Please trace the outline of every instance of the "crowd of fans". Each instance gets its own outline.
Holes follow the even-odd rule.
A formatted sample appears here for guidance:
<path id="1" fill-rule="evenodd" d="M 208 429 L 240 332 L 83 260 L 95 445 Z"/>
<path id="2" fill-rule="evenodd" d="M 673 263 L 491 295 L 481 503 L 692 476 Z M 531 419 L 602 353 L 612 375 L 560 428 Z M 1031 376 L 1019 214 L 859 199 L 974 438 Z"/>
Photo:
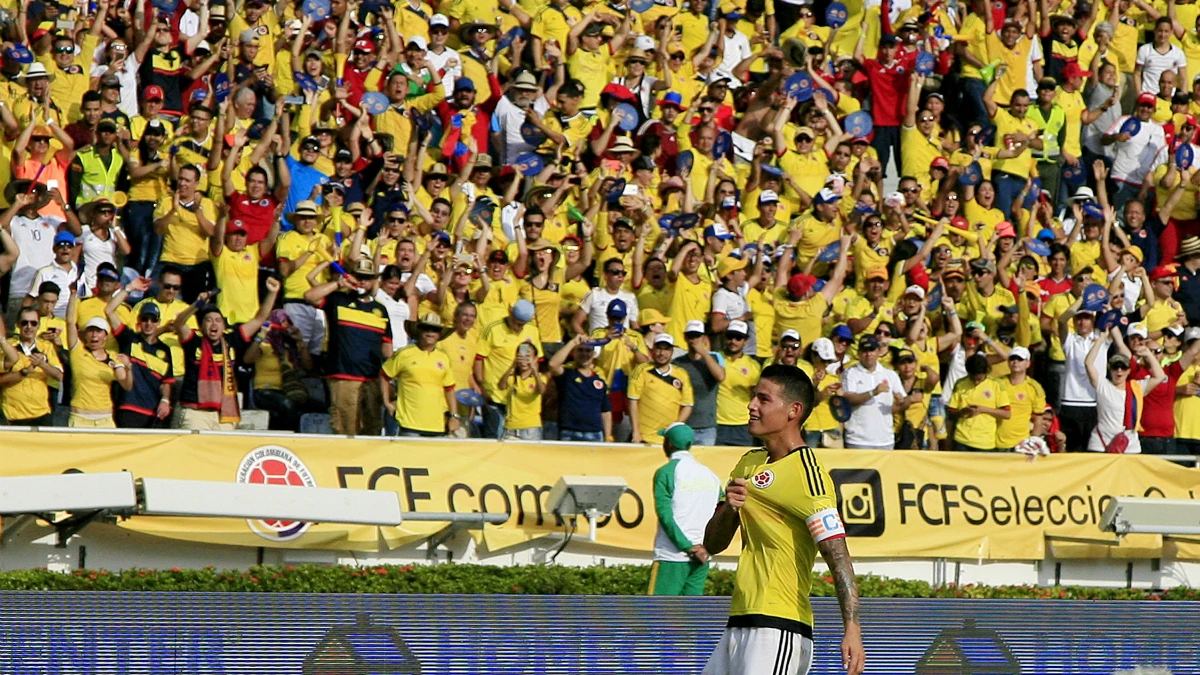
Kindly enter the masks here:
<path id="1" fill-rule="evenodd" d="M 747 404 L 765 364 L 795 364 L 811 375 L 820 393 L 805 433 L 813 447 L 1197 453 L 1200 444 L 1200 273 L 1197 120 L 1200 109 L 1200 3 L 1169 0 L 849 1 L 773 0 L 548 0 L 310 0 L 296 1 L 96 0 L 69 5 L 23 0 L 0 13 L 1 164 L 0 266 L 7 292 L 1 412 L 11 425 L 50 425 L 55 406 L 68 406 L 73 427 L 230 429 L 246 407 L 269 411 L 271 429 L 298 430 L 307 414 L 325 414 L 334 433 L 651 442 L 672 423 L 687 422 L 698 444 L 751 445 Z"/>

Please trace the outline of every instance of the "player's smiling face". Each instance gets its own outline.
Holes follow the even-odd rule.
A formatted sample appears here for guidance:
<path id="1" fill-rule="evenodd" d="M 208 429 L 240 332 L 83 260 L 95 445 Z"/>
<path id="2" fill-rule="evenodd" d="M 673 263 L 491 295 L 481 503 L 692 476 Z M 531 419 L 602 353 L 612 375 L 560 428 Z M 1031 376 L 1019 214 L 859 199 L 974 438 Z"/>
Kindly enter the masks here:
<path id="1" fill-rule="evenodd" d="M 779 432 L 794 420 L 799 418 L 802 412 L 802 405 L 798 402 L 790 402 L 784 397 L 780 385 L 770 380 L 762 379 L 756 386 L 752 397 L 748 405 L 749 417 L 749 432 L 756 437 Z"/>

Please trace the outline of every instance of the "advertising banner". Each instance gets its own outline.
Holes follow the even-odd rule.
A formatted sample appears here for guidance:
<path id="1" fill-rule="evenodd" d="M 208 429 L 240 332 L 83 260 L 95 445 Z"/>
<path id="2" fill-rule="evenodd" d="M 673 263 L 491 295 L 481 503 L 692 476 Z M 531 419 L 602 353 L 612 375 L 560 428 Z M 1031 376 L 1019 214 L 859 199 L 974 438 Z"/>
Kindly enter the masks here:
<path id="1" fill-rule="evenodd" d="M 651 551 L 656 528 L 651 477 L 667 459 L 657 447 L 478 441 L 360 439 L 219 434 L 100 434 L 0 432 L 0 442 L 7 448 L 6 475 L 128 471 L 135 476 L 396 491 L 404 511 L 508 513 L 503 525 L 487 527 L 479 536 L 484 547 L 493 552 L 562 530 L 567 526 L 547 510 L 546 496 L 561 474 L 622 476 L 630 486 L 613 515 L 597 522 L 598 544 L 640 553 Z M 1113 495 L 1194 499 L 1200 486 L 1200 472 L 1155 457 L 1094 454 L 1049 456 L 1030 463 L 1023 455 L 896 451 L 822 450 L 816 452 L 836 483 L 839 506 L 849 534 L 851 550 L 858 558 L 945 558 L 983 560 L 1041 560 L 1048 554 L 1058 558 L 1159 558 L 1200 559 L 1200 544 L 1152 535 L 1129 536 L 1120 541 L 1098 529 L 1099 517 Z M 151 535 L 218 544 L 374 551 L 383 543 L 391 549 L 418 541 L 444 527 L 437 522 L 407 522 L 398 528 L 249 520 L 142 517 L 122 521 L 121 527 Z M 694 455 L 720 476 L 726 477 L 745 450 L 697 448 Z M 579 521 L 577 536 L 587 536 L 588 523 Z"/>

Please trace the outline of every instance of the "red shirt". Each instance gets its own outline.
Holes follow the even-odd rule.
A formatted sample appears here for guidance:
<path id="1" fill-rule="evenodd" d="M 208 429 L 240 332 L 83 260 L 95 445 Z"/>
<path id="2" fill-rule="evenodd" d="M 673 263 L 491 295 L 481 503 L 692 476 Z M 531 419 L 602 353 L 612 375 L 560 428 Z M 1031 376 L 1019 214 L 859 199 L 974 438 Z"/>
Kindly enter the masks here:
<path id="1" fill-rule="evenodd" d="M 912 58 L 898 59 L 886 67 L 876 59 L 868 59 L 862 64 L 868 80 L 871 96 L 873 121 L 875 126 L 899 127 L 903 123 L 905 106 L 911 72 Z"/>
<path id="2" fill-rule="evenodd" d="M 275 219 L 275 211 L 280 201 L 269 191 L 262 199 L 254 200 L 244 193 L 236 192 L 228 198 L 230 223 L 239 219 L 246 227 L 248 236 L 247 245 L 252 246 L 265 239 Z M 271 265 L 275 262 L 273 253 L 262 260 L 263 264 Z"/>
<path id="3" fill-rule="evenodd" d="M 1184 370 L 1177 360 L 1163 369 L 1168 379 L 1156 387 L 1143 398 L 1143 409 L 1141 421 L 1142 429 L 1141 436 L 1167 438 L 1173 437 L 1175 432 L 1174 409 L 1175 388 Z M 1152 376 L 1152 373 L 1135 359 L 1128 378 L 1132 380 L 1140 380 Z"/>
<path id="4" fill-rule="evenodd" d="M 1063 293 L 1069 293 L 1071 290 L 1071 278 L 1068 276 L 1060 281 L 1056 281 L 1049 277 L 1045 277 L 1038 279 L 1037 284 L 1042 288 L 1041 299 L 1043 303 L 1047 301 L 1054 296 Z"/>

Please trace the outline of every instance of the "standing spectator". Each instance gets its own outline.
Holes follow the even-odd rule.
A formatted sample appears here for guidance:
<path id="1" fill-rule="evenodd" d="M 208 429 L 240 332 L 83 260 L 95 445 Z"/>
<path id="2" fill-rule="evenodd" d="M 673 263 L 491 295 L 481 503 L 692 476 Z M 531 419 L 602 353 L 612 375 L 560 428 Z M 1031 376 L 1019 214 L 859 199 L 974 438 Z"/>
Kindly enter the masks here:
<path id="1" fill-rule="evenodd" d="M 1029 376 L 1031 365 L 1031 353 L 1026 347 L 1017 345 L 1010 350 L 1007 362 L 1010 372 L 1007 378 L 1007 390 L 1011 413 L 1009 419 L 1001 419 L 997 433 L 996 443 L 998 451 L 1009 451 L 1030 435 L 1031 419 L 1045 410 L 1047 400 L 1045 391 L 1041 384 Z"/>
<path id="2" fill-rule="evenodd" d="M 476 345 L 476 358 L 473 368 L 475 382 L 480 386 L 487 401 L 484 411 L 483 437 L 498 439 L 504 437 L 506 412 L 505 401 L 508 395 L 499 388 L 501 376 L 508 372 L 516 356 L 518 345 L 527 342 L 533 344 L 538 356 L 543 355 L 541 342 L 534 324 L 535 308 L 528 300 L 520 299 L 515 302 L 507 317 L 484 328 Z"/>
<path id="3" fill-rule="evenodd" d="M 113 414 L 112 385 L 116 383 L 127 392 L 133 388 L 133 378 L 128 357 L 105 349 L 110 326 L 104 317 L 94 317 L 84 325 L 82 338 L 76 322 L 78 299 L 77 293 L 71 293 L 66 315 L 67 346 L 70 357 L 71 386 L 69 428 L 116 428 Z"/>
<path id="4" fill-rule="evenodd" d="M 845 444 L 847 448 L 884 449 L 894 447 L 893 407 L 903 396 L 903 385 L 895 372 L 879 363 L 882 348 L 875 335 L 865 335 L 860 338 L 858 345 L 859 362 L 842 373 L 842 394 L 854 410 L 845 425 Z"/>
<path id="5" fill-rule="evenodd" d="M 636 317 L 640 313 L 637 299 L 632 292 L 622 287 L 629 272 L 621 258 L 610 258 L 603 263 L 603 286 L 594 287 L 583 297 L 572 321 L 576 334 L 589 335 L 595 331 L 609 326 L 610 317 L 609 310 L 614 301 L 620 301 L 628 316 L 630 312 Z"/>
<path id="6" fill-rule="evenodd" d="M 1120 211 L 1126 202 L 1134 198 L 1143 190 L 1143 180 L 1165 161 L 1167 147 L 1165 135 L 1162 126 L 1150 122 L 1157 105 L 1156 95 L 1149 93 L 1138 94 L 1134 115 L 1121 116 L 1105 132 L 1100 141 L 1103 146 L 1116 146 L 1111 149 L 1113 159 L 1110 177 L 1118 186 L 1117 192 L 1112 198 L 1112 207 Z M 1137 119 L 1140 125 L 1135 136 L 1122 130 L 1128 119 Z"/>
<path id="7" fill-rule="evenodd" d="M 324 316 L 320 311 L 305 301 L 306 294 L 314 285 L 309 279 L 322 263 L 327 264 L 335 259 L 334 244 L 328 235 L 316 231 L 319 206 L 314 202 L 306 200 L 298 203 L 295 210 L 287 215 L 294 228 L 280 237 L 276 248 L 279 272 L 284 278 L 284 296 L 283 305 L 291 320 L 301 331 L 307 348 L 313 354 L 320 354 L 325 333 Z M 362 228 L 368 221 L 366 215 L 359 223 Z"/>
<path id="8" fill-rule="evenodd" d="M 374 298 L 378 277 L 375 265 L 370 259 L 360 258 L 349 274 L 311 288 L 303 295 L 308 303 L 323 310 L 327 332 L 327 348 L 325 354 L 325 370 L 330 396 L 330 425 L 336 434 L 378 436 L 383 428 L 383 410 L 382 391 L 376 383 L 383 362 L 391 357 L 393 349 L 389 319 L 385 308 Z"/>
<path id="9" fill-rule="evenodd" d="M 171 349 L 159 339 L 161 324 L 161 314 L 157 305 L 152 303 L 145 304 L 136 316 L 136 330 L 129 328 L 127 320 L 119 315 L 119 310 L 129 311 L 124 303 L 131 290 L 144 292 L 149 289 L 149 279 L 137 279 L 126 288 L 119 288 L 107 302 L 104 311 L 120 353 L 128 358 L 134 383 L 131 388 L 121 392 L 115 415 L 116 426 L 120 428 L 163 428 L 172 411 L 171 386 L 175 380 Z"/>
<path id="10" fill-rule="evenodd" d="M 25 290 L 24 306 L 32 305 L 36 297 L 35 293 L 45 282 L 52 282 L 61 289 L 74 288 L 81 277 L 81 271 L 73 260 L 76 243 L 75 235 L 64 229 L 53 236 L 54 257 L 51 263 L 37 270 L 33 278 L 31 286 Z M 60 295 L 53 311 L 55 316 L 64 317 L 70 298 Z"/>
<path id="11" fill-rule="evenodd" d="M 687 354 L 676 359 L 672 363 L 687 372 L 693 393 L 693 408 L 686 421 L 696 434 L 696 441 L 703 446 L 716 446 L 717 430 L 717 397 L 720 384 L 725 378 L 724 359 L 720 353 L 711 351 L 711 343 L 702 321 L 692 320 L 686 326 L 684 332 L 687 348 Z M 657 429 L 643 430 L 643 437 L 653 434 Z"/>
<path id="12" fill-rule="evenodd" d="M 18 312 L 18 336 L 1 341 L 5 355 L 4 372 L 0 377 L 0 386 L 4 387 L 1 409 L 8 424 L 12 426 L 50 426 L 52 413 L 50 382 L 62 383 L 63 371 L 57 347 L 54 343 L 39 337 L 40 318 L 36 309 L 28 307 Z"/>
<path id="13" fill-rule="evenodd" d="M 898 41 L 894 35 L 884 34 L 879 38 L 878 59 L 864 59 L 863 54 L 863 42 L 868 34 L 864 31 L 855 49 L 855 60 L 860 63 L 868 81 L 873 105 L 871 110 L 874 126 L 873 147 L 878 154 L 881 169 L 886 178 L 889 160 L 894 152 L 897 172 L 900 173 L 901 156 L 900 129 L 904 118 L 906 98 L 912 71 L 912 59 L 898 60 Z"/>
<path id="14" fill-rule="evenodd" d="M 209 303 L 216 291 L 205 291 L 185 310 L 175 317 L 174 329 L 184 353 L 185 369 L 172 427 L 182 429 L 217 431 L 232 431 L 241 420 L 236 367 L 268 317 L 281 285 L 275 278 L 266 281 L 267 294 L 256 317 L 244 324 L 229 326 L 216 306 Z M 188 323 L 195 314 L 199 330 L 193 330 Z"/>
<path id="15" fill-rule="evenodd" d="M 542 395 L 545 390 L 545 383 L 537 371 L 538 350 L 531 342 L 523 342 L 517 346 L 516 353 L 507 370 L 502 374 L 497 383 L 499 391 L 505 394 L 505 439 L 534 441 L 542 440 L 543 426 L 541 418 L 542 406 Z"/>
<path id="16" fill-rule="evenodd" d="M 52 263 L 55 257 L 54 242 L 61 221 L 44 216 L 38 212 L 50 198 L 44 188 L 27 180 L 13 180 L 4 188 L 6 202 L 11 204 L 0 217 L 0 228 L 5 234 L 0 237 L 11 236 L 12 253 L 9 249 L 10 241 L 4 241 L 4 255 L 6 259 L 15 254 L 15 259 L 10 263 L 11 271 L 5 317 L 6 325 L 15 325 L 17 316 L 21 309 L 29 304 L 23 300 L 31 291 L 36 292 L 33 282 L 38 270 Z"/>
<path id="17" fill-rule="evenodd" d="M 171 263 L 180 269 L 183 282 L 181 297 L 186 302 L 193 302 L 202 291 L 212 286 L 212 266 L 208 259 L 208 239 L 214 234 L 217 214 L 214 202 L 197 191 L 201 171 L 193 165 L 187 165 L 180 168 L 176 180 L 176 189 L 170 199 L 160 199 L 154 214 L 154 231 L 163 238 L 163 250 L 153 276 L 157 276 L 163 263 Z"/>
<path id="18" fill-rule="evenodd" d="M 1114 327 L 1111 340 L 1118 350 L 1107 357 L 1107 377 L 1103 376 L 1095 359 L 1106 349 L 1102 338 L 1094 342 L 1086 357 L 1086 368 L 1089 379 L 1096 391 L 1096 407 L 1097 423 L 1090 433 L 1087 451 L 1126 454 L 1140 454 L 1141 450 L 1139 434 L 1146 396 L 1167 379 L 1160 365 L 1146 344 L 1139 344 L 1137 356 L 1148 368 L 1150 376 L 1138 381 L 1130 380 L 1130 352 Z"/>
<path id="19" fill-rule="evenodd" d="M 1158 96 L 1160 77 L 1164 72 L 1173 71 L 1178 74 L 1178 82 L 1187 82 L 1187 61 L 1182 49 L 1171 41 L 1172 35 L 1172 20 L 1165 16 L 1161 16 L 1155 21 L 1152 42 L 1143 44 L 1138 48 L 1135 67 L 1133 75 L 1135 92 L 1139 94 L 1148 93 Z"/>
<path id="20" fill-rule="evenodd" d="M 576 442 L 613 442 L 612 410 L 606 383 L 595 369 L 596 348 L 589 344 L 585 336 L 577 335 L 559 349 L 551 358 L 548 365 L 550 373 L 555 379 L 559 405 L 558 423 L 560 440 Z M 568 358 L 572 358 L 572 368 L 565 368 Z"/>
<path id="21" fill-rule="evenodd" d="M 653 480 L 657 527 L 649 593 L 653 595 L 702 596 L 708 572 L 709 555 L 703 544 L 705 530 L 709 519 L 723 493 L 720 479 L 709 469 L 694 458 L 690 452 L 694 439 L 693 430 L 682 422 L 670 424 L 662 433 L 663 446 L 668 462 L 656 471 Z"/>
<path id="22" fill-rule="evenodd" d="M 988 357 L 981 353 L 976 353 L 966 359 L 966 376 L 955 383 L 947 408 L 950 417 L 955 420 L 953 446 L 954 451 L 996 451 L 998 420 L 1008 420 L 1012 415 L 1008 390 L 1004 383 L 988 375 L 989 369 Z"/>
<path id="23" fill-rule="evenodd" d="M 454 395 L 455 384 L 450 357 L 438 345 L 454 329 L 444 326 L 439 315 L 431 313 L 416 321 L 410 321 L 407 329 L 415 339 L 415 343 L 399 349 L 384 363 L 379 380 L 383 395 L 384 406 L 389 414 L 394 416 L 399 426 L 399 436 L 429 437 L 440 436 L 457 431 L 461 420 Z M 391 394 L 390 379 L 396 379 L 396 399 Z"/>
<path id="24" fill-rule="evenodd" d="M 671 333 L 662 333 L 656 337 L 651 353 L 651 361 L 637 366 L 630 377 L 628 393 L 629 410 L 632 423 L 632 443 L 642 443 L 657 431 L 677 422 L 688 422 L 694 402 L 692 384 L 687 372 L 676 368 L 672 363 L 675 346 Z"/>
<path id="25" fill-rule="evenodd" d="M 476 327 L 477 312 L 474 303 L 468 301 L 456 306 L 453 315 L 453 330 L 439 343 L 440 347 L 451 359 L 451 370 L 455 379 L 455 385 L 457 392 L 466 389 L 482 391 L 480 385 L 474 381 L 473 370 L 476 357 L 476 349 L 479 332 Z M 450 435 L 456 437 L 468 437 L 472 427 L 467 424 L 460 424 L 458 430 Z M 469 407 L 458 405 L 456 412 L 461 415 L 470 415 Z"/>
<path id="26" fill-rule="evenodd" d="M 217 287 L 223 291 L 217 298 L 217 307 L 230 323 L 237 324 L 244 323 L 252 319 L 258 310 L 258 292 L 259 262 L 272 256 L 279 231 L 279 218 L 274 219 L 267 236 L 254 245 L 248 246 L 249 230 L 242 220 L 230 220 L 226 217 L 218 219 L 213 235 L 209 239 L 209 252 Z"/>
<path id="27" fill-rule="evenodd" d="M 269 429 L 275 431 L 299 431 L 301 415 L 309 410 L 310 393 L 301 379 L 301 373 L 311 373 L 315 371 L 314 361 L 305 346 L 301 333 L 282 309 L 272 311 L 244 355 L 244 362 L 253 363 L 253 392 L 255 408 L 269 412 Z"/>
<path id="28" fill-rule="evenodd" d="M 1089 357 L 1097 340 L 1104 341 L 1095 330 L 1095 313 L 1080 310 L 1083 300 L 1081 296 L 1058 317 L 1058 332 L 1066 361 L 1066 371 L 1063 383 L 1063 396 L 1058 415 L 1062 430 L 1067 435 L 1067 452 L 1081 452 L 1087 448 L 1091 432 L 1097 424 L 1096 390 L 1085 365 L 1085 360 L 1096 357 Z M 1107 361 L 1107 346 L 1101 345 L 1099 359 Z M 1198 249 L 1200 249 L 1200 239 L 1197 239 Z M 1070 330 L 1073 322 L 1075 330 Z"/>
<path id="29" fill-rule="evenodd" d="M 996 138 L 998 143 L 1003 143 L 1008 151 L 1016 155 L 1010 158 L 999 159 L 993 163 L 992 179 L 996 192 L 994 205 L 1001 213 L 1005 221 L 1010 220 L 1013 201 L 1017 195 L 1023 192 L 1033 166 L 1033 157 L 1030 148 L 1032 143 L 1042 144 L 1036 123 L 1026 115 L 1031 103 L 1028 92 L 1023 87 L 1012 91 L 1006 99 L 1000 99 L 997 89 L 1001 80 L 997 77 L 984 93 L 984 104 L 996 127 Z M 1007 103 L 1007 108 L 1001 107 L 1000 103 Z"/>
<path id="30" fill-rule="evenodd" d="M 748 405 L 761 371 L 761 366 L 745 349 L 749 341 L 749 328 L 744 321 L 735 320 L 729 323 L 724 336 L 724 375 L 718 388 L 716 418 L 717 424 L 716 445 L 748 447 L 756 445 L 748 430 L 749 417 Z"/>

